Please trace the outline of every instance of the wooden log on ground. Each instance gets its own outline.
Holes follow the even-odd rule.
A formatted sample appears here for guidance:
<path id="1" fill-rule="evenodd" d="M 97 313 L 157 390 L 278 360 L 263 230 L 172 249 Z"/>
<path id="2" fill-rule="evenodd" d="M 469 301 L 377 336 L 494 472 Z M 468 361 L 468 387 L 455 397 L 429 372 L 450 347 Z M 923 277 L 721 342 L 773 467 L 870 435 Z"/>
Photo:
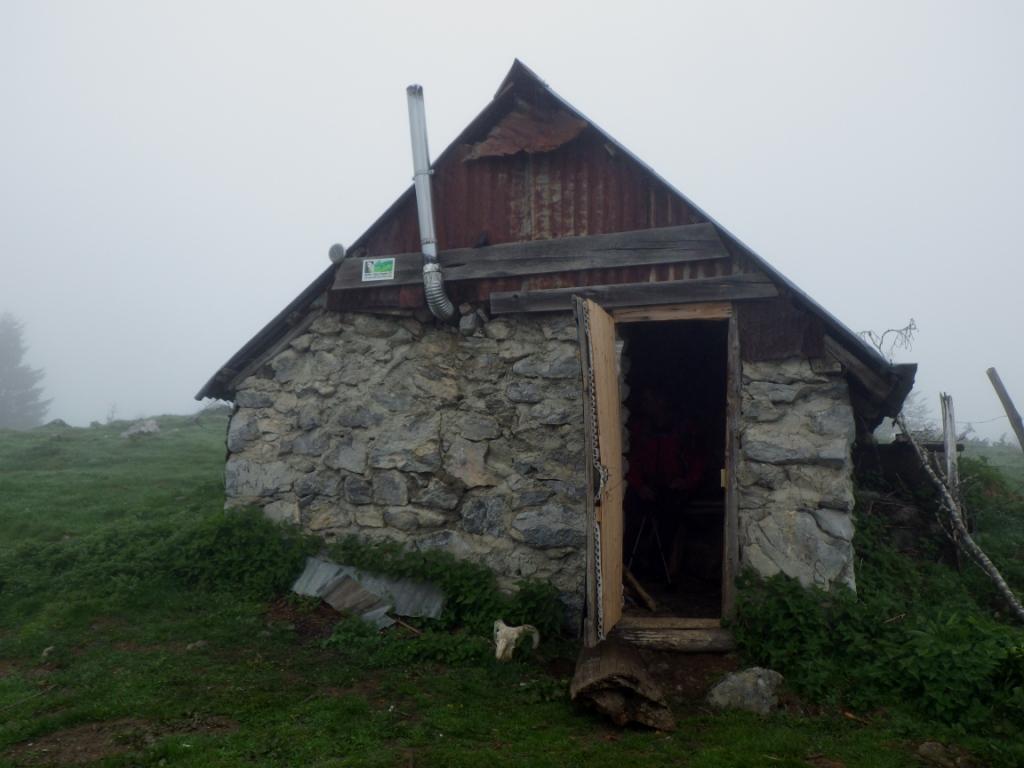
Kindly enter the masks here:
<path id="1" fill-rule="evenodd" d="M 620 727 L 635 722 L 660 731 L 674 731 L 676 724 L 661 689 L 649 674 L 639 652 L 633 647 L 610 641 L 603 641 L 597 645 L 581 650 L 570 689 L 571 700 L 590 706 L 608 717 Z"/>
<path id="2" fill-rule="evenodd" d="M 624 566 L 623 573 L 625 583 L 637 596 L 652 613 L 657 612 L 657 604 L 653 597 L 646 591 L 629 569 Z"/>

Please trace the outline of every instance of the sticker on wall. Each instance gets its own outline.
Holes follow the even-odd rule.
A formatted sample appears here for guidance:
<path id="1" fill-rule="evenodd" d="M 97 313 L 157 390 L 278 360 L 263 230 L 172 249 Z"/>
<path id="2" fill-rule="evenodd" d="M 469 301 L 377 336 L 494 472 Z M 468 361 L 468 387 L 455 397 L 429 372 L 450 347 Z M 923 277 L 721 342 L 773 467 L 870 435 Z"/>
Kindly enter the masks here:
<path id="1" fill-rule="evenodd" d="M 395 275 L 395 257 L 388 258 L 364 259 L 362 263 L 362 281 L 367 282 L 374 281 L 393 280 Z"/>

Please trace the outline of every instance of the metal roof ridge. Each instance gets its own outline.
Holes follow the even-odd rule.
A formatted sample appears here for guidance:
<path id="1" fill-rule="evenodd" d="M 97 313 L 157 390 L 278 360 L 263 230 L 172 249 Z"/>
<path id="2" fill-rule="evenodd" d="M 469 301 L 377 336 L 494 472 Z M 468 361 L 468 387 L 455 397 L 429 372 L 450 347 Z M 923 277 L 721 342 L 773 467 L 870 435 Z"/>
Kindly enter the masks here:
<path id="1" fill-rule="evenodd" d="M 810 296 L 658 172 L 558 93 L 532 69 L 516 57 L 494 96 L 434 159 L 433 167 L 455 149 L 463 138 L 489 116 L 516 87 L 515 75 L 520 72 L 536 85 L 542 88 L 561 105 L 585 121 L 609 143 L 682 200 L 715 227 L 772 279 L 779 282 L 810 311 L 820 317 L 842 337 L 841 341 L 868 365 L 894 373 L 897 366 L 883 356 L 856 333 Z M 329 284 L 337 266 L 332 264 L 231 357 L 208 381 L 195 397 L 198 401 L 206 397 L 220 397 L 228 392 L 227 387 L 238 373 L 275 341 L 279 331 L 287 328 L 286 320 L 294 312 L 307 309 Z M 352 243 L 348 252 L 354 254 L 378 224 L 394 211 L 414 189 L 410 184 Z M 244 365 L 237 365 L 250 353 Z"/>
<path id="2" fill-rule="evenodd" d="M 852 342 L 877 365 L 890 369 L 895 365 L 867 343 L 864 339 L 794 283 L 716 219 L 652 167 L 611 135 L 556 91 L 520 60 L 516 59 L 512 69 L 517 65 L 542 86 L 565 107 L 587 122 L 618 150 L 622 152 L 670 190 L 721 231 L 723 235 L 734 242 L 744 253 L 769 273 L 770 277 L 779 281 L 802 302 L 842 333 L 848 341 Z"/>

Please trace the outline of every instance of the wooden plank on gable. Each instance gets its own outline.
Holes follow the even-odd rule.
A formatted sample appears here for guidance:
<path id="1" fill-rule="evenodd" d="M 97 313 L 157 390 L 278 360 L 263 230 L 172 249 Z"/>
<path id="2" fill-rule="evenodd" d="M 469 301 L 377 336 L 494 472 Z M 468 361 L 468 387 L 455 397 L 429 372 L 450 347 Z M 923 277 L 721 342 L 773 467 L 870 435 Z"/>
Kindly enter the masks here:
<path id="1" fill-rule="evenodd" d="M 798 307 L 789 298 L 779 297 L 774 299 L 745 302 L 738 311 L 740 341 L 744 360 L 749 362 L 781 360 L 791 357 L 820 358 L 824 353 L 823 343 L 824 331 L 820 318 Z"/>
<path id="2" fill-rule="evenodd" d="M 489 278 L 516 277 L 574 271 L 726 259 L 730 257 L 712 224 L 693 224 L 608 234 L 537 240 L 441 251 L 438 258 L 448 282 Z M 339 263 L 332 291 L 343 291 L 422 283 L 422 253 L 372 256 L 372 258 L 395 258 L 394 278 L 386 281 L 362 281 L 363 258 L 348 258 Z"/>
<path id="3" fill-rule="evenodd" d="M 514 292 L 496 292 L 491 294 L 491 314 L 566 311 L 572 307 L 573 296 L 578 295 L 595 301 L 607 308 L 743 300 L 772 297 L 778 294 L 777 288 L 768 278 L 755 274 L 740 274 L 719 277 L 657 282 L 589 286 Z"/>

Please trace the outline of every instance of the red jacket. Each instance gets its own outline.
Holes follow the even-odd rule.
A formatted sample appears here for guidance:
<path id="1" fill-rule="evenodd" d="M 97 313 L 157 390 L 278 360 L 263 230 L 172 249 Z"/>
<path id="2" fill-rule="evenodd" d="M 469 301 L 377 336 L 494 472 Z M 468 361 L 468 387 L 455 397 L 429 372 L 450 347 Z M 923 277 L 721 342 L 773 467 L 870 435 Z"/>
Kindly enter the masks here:
<path id="1" fill-rule="evenodd" d="M 683 431 L 678 428 L 660 432 L 651 428 L 651 423 L 638 420 L 630 429 L 629 470 L 627 474 L 627 481 L 631 487 L 638 489 L 646 486 L 654 490 L 661 488 L 691 489 L 699 485 L 706 466 L 706 458 L 702 453 L 687 445 L 683 438 Z"/>

